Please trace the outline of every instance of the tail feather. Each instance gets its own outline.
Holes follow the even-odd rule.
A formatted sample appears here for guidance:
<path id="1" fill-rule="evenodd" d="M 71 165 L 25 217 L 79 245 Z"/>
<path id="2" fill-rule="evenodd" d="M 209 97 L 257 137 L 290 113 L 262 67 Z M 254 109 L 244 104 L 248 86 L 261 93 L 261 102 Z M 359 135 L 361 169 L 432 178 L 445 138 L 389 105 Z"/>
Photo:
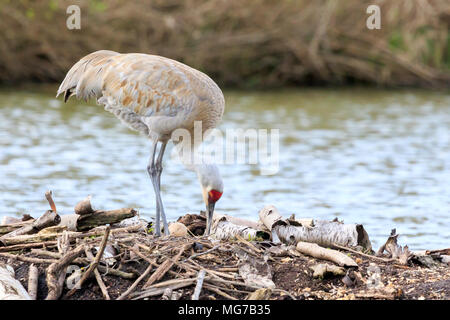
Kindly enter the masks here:
<path id="1" fill-rule="evenodd" d="M 97 95 L 101 92 L 101 78 L 99 76 L 104 66 L 102 63 L 104 59 L 113 56 L 120 54 L 119 53 L 107 50 L 101 50 L 92 53 L 84 57 L 75 64 L 69 71 L 58 89 L 56 97 L 57 97 L 64 92 L 64 103 L 72 96 L 75 95 L 79 99 L 83 99 L 87 100 L 91 97 Z"/>

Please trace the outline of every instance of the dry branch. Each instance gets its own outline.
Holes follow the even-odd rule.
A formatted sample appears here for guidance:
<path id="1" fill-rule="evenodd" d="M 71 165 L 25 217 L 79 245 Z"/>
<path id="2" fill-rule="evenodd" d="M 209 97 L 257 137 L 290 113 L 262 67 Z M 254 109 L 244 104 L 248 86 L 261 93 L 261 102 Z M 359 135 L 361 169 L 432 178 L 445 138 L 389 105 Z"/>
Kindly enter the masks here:
<path id="1" fill-rule="evenodd" d="M 22 235 L 34 234 L 45 228 L 56 225 L 61 222 L 60 216 L 55 212 L 57 211 L 47 210 L 42 216 L 35 220 L 31 223 L 27 224 L 22 227 L 0 237 L 0 241 L 4 242 L 3 239 L 17 236 Z"/>
<path id="2" fill-rule="evenodd" d="M 51 264 L 56 262 L 58 260 L 52 259 L 43 259 L 30 257 L 24 256 L 17 254 L 4 253 L 0 253 L 0 256 L 8 258 L 12 260 L 16 260 L 24 262 L 39 264 Z"/>
<path id="3" fill-rule="evenodd" d="M 8 252 L 15 251 L 32 248 L 41 247 L 51 247 L 56 245 L 56 241 L 45 241 L 43 242 L 29 243 L 12 245 L 5 247 L 0 247 L 0 252 Z"/>
<path id="4" fill-rule="evenodd" d="M 48 294 L 45 300 L 55 300 L 59 299 L 63 289 L 64 281 L 66 273 L 66 269 L 69 264 L 76 258 L 80 256 L 84 251 L 84 245 L 81 245 L 76 248 L 67 252 L 59 261 L 50 265 L 47 271 L 47 280 Z"/>
<path id="5" fill-rule="evenodd" d="M 34 220 L 35 219 L 31 220 L 16 222 L 9 224 L 4 224 L 0 225 L 0 235 L 8 234 L 9 233 L 13 231 L 21 228 L 32 223 Z"/>
<path id="6" fill-rule="evenodd" d="M 196 279 L 187 278 L 189 279 L 184 279 L 170 280 L 163 283 L 159 283 L 156 285 L 154 285 L 146 290 L 135 294 L 133 296 L 133 300 L 143 299 L 152 296 L 157 296 L 163 294 L 164 292 L 167 288 L 171 288 L 173 290 L 179 289 L 190 285 L 194 283 L 195 283 Z M 206 281 L 207 277 L 205 277 Z"/>
<path id="7" fill-rule="evenodd" d="M 74 288 L 73 288 L 67 293 L 65 297 L 67 298 L 74 294 L 78 288 L 82 288 L 81 287 L 84 282 L 91 274 L 97 267 L 105 249 L 109 234 L 110 234 L 110 228 L 109 226 L 105 229 L 105 233 L 101 242 L 100 247 L 94 260 L 87 270 L 80 279 L 77 283 Z"/>
<path id="8" fill-rule="evenodd" d="M 412 258 L 413 254 L 409 250 L 407 245 L 401 247 L 397 242 L 398 234 L 396 234 L 396 229 L 391 229 L 391 233 L 386 242 L 386 243 L 381 246 L 377 252 L 376 256 L 382 256 L 384 251 L 387 251 L 391 259 L 396 260 L 402 265 L 407 265 L 408 261 Z"/>
<path id="9" fill-rule="evenodd" d="M 39 271 L 37 267 L 33 264 L 31 264 L 29 268 L 28 283 L 28 292 L 31 299 L 32 300 L 36 300 L 37 298 L 38 284 L 39 275 Z"/>
<path id="10" fill-rule="evenodd" d="M 167 258 L 155 271 L 148 280 L 143 287 L 146 288 L 153 284 L 156 280 L 157 281 L 162 278 L 179 259 L 183 252 L 189 248 L 192 245 L 188 244 L 180 248 L 180 249 L 176 256 L 171 259 L 172 258 Z"/>
<path id="11" fill-rule="evenodd" d="M 151 271 L 152 269 L 152 265 L 149 265 L 145 271 L 130 287 L 123 293 L 116 299 L 118 300 L 124 300 L 137 286 Z"/>
<path id="12" fill-rule="evenodd" d="M 108 224 L 112 224 L 117 223 L 125 219 L 130 218 L 136 216 L 137 211 L 132 208 L 122 208 L 124 209 L 110 210 L 106 211 L 100 210 L 95 211 L 91 213 L 86 213 L 82 215 L 74 214 L 65 215 L 61 216 L 61 221 L 60 226 L 65 226 L 71 231 L 87 231 L 96 227 Z"/>
<path id="13" fill-rule="evenodd" d="M 302 242 L 298 242 L 296 246 L 297 250 L 302 253 L 316 258 L 331 261 L 341 266 L 350 267 L 358 267 L 357 263 L 352 259 L 346 255 L 336 250 L 329 249 L 323 248 L 318 245 L 314 243 Z"/>

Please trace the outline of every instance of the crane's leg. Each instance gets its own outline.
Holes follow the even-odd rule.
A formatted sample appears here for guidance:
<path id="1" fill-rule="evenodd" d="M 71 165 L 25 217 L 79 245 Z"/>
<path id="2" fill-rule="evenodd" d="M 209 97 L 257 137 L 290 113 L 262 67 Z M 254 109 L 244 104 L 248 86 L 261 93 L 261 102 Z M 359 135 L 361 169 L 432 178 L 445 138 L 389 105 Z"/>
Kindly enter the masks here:
<path id="1" fill-rule="evenodd" d="M 155 166 L 156 164 L 156 187 L 158 191 L 159 207 L 160 213 L 162 218 L 164 229 L 164 233 L 165 235 L 169 235 L 169 231 L 167 222 L 163 205 L 162 200 L 160 196 L 160 183 L 162 171 L 163 170 L 162 163 L 163 158 L 167 142 L 162 142 L 161 145 L 157 160 L 156 161 Z"/>
<path id="2" fill-rule="evenodd" d="M 161 235 L 160 221 L 162 217 L 163 220 L 164 232 L 167 236 L 168 233 L 168 227 L 161 198 L 160 191 L 160 179 L 162 171 L 162 160 L 166 146 L 166 142 L 162 142 L 161 149 L 155 162 L 155 159 L 158 142 L 155 141 L 151 149 L 151 154 L 147 170 L 151 178 L 155 193 L 156 201 L 156 210 L 155 233 L 156 237 Z"/>
<path id="3" fill-rule="evenodd" d="M 155 158 L 156 151 L 158 143 L 156 140 L 153 145 L 152 145 L 149 162 L 147 168 L 147 170 L 149 174 L 154 189 L 156 201 L 156 210 L 155 229 L 155 233 L 156 237 L 161 235 L 160 228 L 160 209 L 159 202 L 157 199 L 157 191 L 155 182 L 154 182 L 156 177 Z"/>

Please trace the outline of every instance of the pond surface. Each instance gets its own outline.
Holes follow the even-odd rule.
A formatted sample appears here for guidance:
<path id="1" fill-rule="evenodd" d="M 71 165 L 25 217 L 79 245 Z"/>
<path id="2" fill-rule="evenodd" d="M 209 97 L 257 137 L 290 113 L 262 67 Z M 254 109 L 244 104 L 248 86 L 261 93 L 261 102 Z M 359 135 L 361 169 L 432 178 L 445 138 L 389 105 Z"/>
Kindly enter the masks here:
<path id="1" fill-rule="evenodd" d="M 347 223 L 363 223 L 376 249 L 383 243 L 392 228 L 397 228 L 400 244 L 407 244 L 414 250 L 449 247 L 450 243 L 450 95 L 416 90 L 388 91 L 368 89 L 302 89 L 267 92 L 225 92 L 227 105 L 220 129 L 234 128 L 279 129 L 279 173 L 268 176 L 261 175 L 258 165 L 220 165 L 225 187 L 223 196 L 216 206 L 216 211 L 256 220 L 259 210 L 266 204 L 274 204 L 284 216 L 311 217 L 321 219 L 339 218 Z M 26 212 L 36 217 L 49 208 L 43 194 L 47 189 L 53 190 L 56 205 L 62 213 L 71 213 L 74 205 L 88 194 L 93 195 L 93 204 L 103 209 L 138 207 L 142 216 L 154 216 L 154 193 L 146 171 L 150 142 L 144 137 L 131 131 L 92 101 L 88 104 L 73 100 L 65 104 L 54 98 L 55 87 L 40 87 L 28 89 L 0 89 L 0 216 L 7 215 L 19 216 Z M 162 178 L 163 201 L 170 221 L 188 212 L 193 213 L 204 210 L 199 185 L 194 173 L 167 157 Z"/>

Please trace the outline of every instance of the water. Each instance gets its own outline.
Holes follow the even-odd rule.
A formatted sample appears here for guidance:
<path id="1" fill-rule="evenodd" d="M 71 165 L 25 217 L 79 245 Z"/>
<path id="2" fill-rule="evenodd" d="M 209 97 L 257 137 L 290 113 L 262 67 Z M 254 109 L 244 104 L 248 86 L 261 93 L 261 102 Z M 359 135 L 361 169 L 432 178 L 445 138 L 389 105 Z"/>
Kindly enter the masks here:
<path id="1" fill-rule="evenodd" d="M 274 176 L 261 176 L 256 165 L 222 165 L 221 170 L 225 185 L 224 195 L 217 205 L 218 212 L 254 219 L 265 204 L 275 204 L 285 217 L 294 212 L 296 216 L 329 219 L 336 217 L 348 223 L 363 223 L 375 248 L 379 248 L 393 227 L 401 234 L 399 242 L 415 250 L 448 247 L 450 243 L 450 95 L 423 91 L 388 91 L 361 89 L 303 89 L 268 92 L 226 92 L 227 107 L 221 128 L 280 128 L 280 171 Z M 53 190 L 57 207 L 63 213 L 71 213 L 74 205 L 88 194 L 92 194 L 94 204 L 102 208 L 137 207 L 143 216 L 154 216 L 154 195 L 146 170 L 150 144 L 147 139 L 129 130 L 110 114 L 93 103 L 87 104 L 75 101 L 65 104 L 54 98 L 55 87 L 20 90 L 3 89 L 0 94 L 0 215 L 19 216 L 26 212 L 36 217 L 49 208 L 43 195 L 47 189 Z M 170 221 L 188 212 L 195 213 L 204 209 L 199 186 L 194 174 L 167 158 L 162 179 L 163 200 Z"/>

